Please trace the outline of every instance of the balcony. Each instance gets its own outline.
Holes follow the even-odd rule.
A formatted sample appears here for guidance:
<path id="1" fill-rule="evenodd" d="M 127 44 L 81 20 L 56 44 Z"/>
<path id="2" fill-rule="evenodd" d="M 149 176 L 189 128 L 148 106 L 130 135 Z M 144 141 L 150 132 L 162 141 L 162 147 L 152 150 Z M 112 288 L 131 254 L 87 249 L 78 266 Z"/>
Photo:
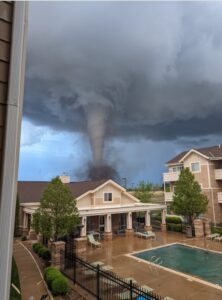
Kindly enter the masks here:
<path id="1" fill-rule="evenodd" d="M 164 194 L 164 198 L 166 202 L 172 202 L 173 198 L 173 192 L 165 192 Z"/>
<path id="2" fill-rule="evenodd" d="M 218 203 L 221 203 L 222 205 L 222 192 L 218 192 L 217 194 L 218 198 Z"/>
<path id="3" fill-rule="evenodd" d="M 215 174 L 215 179 L 218 180 L 222 180 L 222 169 L 216 169 L 214 170 Z"/>
<path id="4" fill-rule="evenodd" d="M 170 182 L 177 181 L 179 178 L 180 172 L 170 172 L 166 173 L 163 173 L 163 178 L 164 182 Z"/>

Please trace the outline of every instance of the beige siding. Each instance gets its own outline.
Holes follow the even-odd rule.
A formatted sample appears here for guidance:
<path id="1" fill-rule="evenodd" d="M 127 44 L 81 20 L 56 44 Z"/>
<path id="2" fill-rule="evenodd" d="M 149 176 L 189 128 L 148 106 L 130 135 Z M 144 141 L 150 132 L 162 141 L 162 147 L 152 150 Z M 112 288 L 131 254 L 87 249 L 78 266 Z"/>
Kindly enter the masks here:
<path id="1" fill-rule="evenodd" d="M 116 187 L 111 184 L 106 184 L 103 188 L 99 189 L 95 194 L 95 205 L 114 205 L 121 204 L 121 190 L 120 190 Z M 104 201 L 104 193 L 112 193 L 112 202 Z"/>
<path id="2" fill-rule="evenodd" d="M 77 207 L 81 208 L 84 207 L 88 207 L 92 205 L 92 199 L 90 195 L 86 195 L 86 196 L 77 201 Z"/>
<path id="3" fill-rule="evenodd" d="M 136 202 L 126 194 L 123 193 L 122 196 L 122 202 L 123 206 L 125 204 L 132 204 Z"/>
<path id="4" fill-rule="evenodd" d="M 109 183 L 108 183 L 93 194 L 89 194 L 78 200 L 77 203 L 78 207 L 91 206 L 91 205 L 100 206 L 105 206 L 110 205 L 108 206 L 117 205 L 121 205 L 132 204 L 136 202 L 126 194 L 122 192 L 122 190 L 115 186 Z M 112 201 L 104 201 L 104 193 L 112 193 Z"/>
<path id="5" fill-rule="evenodd" d="M 191 163 L 199 162 L 200 164 L 201 169 L 200 172 L 197 172 L 193 173 L 195 177 L 196 180 L 201 184 L 203 188 L 209 188 L 209 184 L 208 169 L 207 171 L 209 161 L 201 156 L 195 153 L 192 153 L 185 159 L 184 164 L 185 169 L 186 167 L 191 168 Z"/>

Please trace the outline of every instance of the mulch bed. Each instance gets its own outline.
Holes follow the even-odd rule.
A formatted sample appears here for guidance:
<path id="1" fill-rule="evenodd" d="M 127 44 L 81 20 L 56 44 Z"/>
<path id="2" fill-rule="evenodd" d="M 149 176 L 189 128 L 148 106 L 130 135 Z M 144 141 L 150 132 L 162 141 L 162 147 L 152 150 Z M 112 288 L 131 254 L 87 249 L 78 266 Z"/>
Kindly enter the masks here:
<path id="1" fill-rule="evenodd" d="M 45 261 L 36 254 L 32 249 L 32 242 L 27 240 L 22 242 L 29 251 L 31 252 L 35 259 L 42 273 L 43 273 L 45 267 L 49 266 L 50 264 L 50 263 Z M 53 298 L 56 300 L 83 300 L 87 298 L 82 297 L 77 291 L 73 289 L 73 284 L 69 284 L 70 288 L 70 289 L 67 295 L 65 296 L 57 296 Z"/>

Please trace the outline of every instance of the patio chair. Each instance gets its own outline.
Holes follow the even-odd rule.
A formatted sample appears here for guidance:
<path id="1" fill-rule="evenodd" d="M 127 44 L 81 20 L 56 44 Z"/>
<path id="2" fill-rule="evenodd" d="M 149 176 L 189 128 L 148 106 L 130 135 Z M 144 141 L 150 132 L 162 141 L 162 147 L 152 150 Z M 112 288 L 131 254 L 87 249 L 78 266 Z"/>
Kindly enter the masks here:
<path id="1" fill-rule="evenodd" d="M 208 239 L 213 239 L 220 236 L 218 233 L 213 233 L 215 234 L 211 234 L 205 237 Z"/>
<path id="2" fill-rule="evenodd" d="M 100 247 L 101 247 L 101 243 L 95 240 L 93 234 L 89 234 L 88 236 L 87 234 L 88 239 L 88 243 L 89 242 L 91 246 Z"/>

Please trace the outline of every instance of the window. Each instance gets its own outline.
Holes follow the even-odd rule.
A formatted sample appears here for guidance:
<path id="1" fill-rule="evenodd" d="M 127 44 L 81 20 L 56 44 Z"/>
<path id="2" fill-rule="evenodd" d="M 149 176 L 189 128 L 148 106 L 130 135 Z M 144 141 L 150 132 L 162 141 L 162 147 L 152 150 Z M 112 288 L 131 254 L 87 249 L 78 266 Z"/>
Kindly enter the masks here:
<path id="1" fill-rule="evenodd" d="M 180 172 L 181 172 L 182 169 L 183 171 L 183 166 L 174 166 L 176 167 L 172 167 L 172 171 L 173 173 Z"/>
<path id="2" fill-rule="evenodd" d="M 191 163 L 191 171 L 194 172 L 200 172 L 200 163 L 198 162 L 194 162 L 196 163 Z"/>
<path id="3" fill-rule="evenodd" d="M 104 193 L 104 201 L 112 201 L 112 193 Z"/>

